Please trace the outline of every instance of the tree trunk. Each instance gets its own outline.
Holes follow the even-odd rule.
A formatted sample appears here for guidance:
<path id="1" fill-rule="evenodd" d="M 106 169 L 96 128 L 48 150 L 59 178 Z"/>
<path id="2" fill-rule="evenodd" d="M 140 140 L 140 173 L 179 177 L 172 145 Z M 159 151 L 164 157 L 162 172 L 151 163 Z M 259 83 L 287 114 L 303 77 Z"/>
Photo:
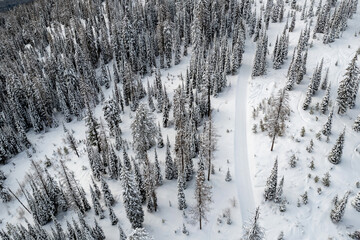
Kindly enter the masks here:
<path id="1" fill-rule="evenodd" d="M 74 147 L 74 150 L 77 156 L 78 158 L 79 156 L 79 155 L 78 151 L 76 147 Z"/>
<path id="2" fill-rule="evenodd" d="M 275 132 L 272 140 L 271 151 L 273 151 L 275 140 L 277 132 L 276 134 Z"/>
<path id="3" fill-rule="evenodd" d="M 211 139 L 212 141 L 212 135 L 211 137 L 212 131 L 211 131 L 212 126 L 211 121 L 211 113 L 209 116 L 209 141 L 208 158 L 208 176 L 207 180 L 210 181 L 211 167 L 211 153 L 212 143 Z"/>

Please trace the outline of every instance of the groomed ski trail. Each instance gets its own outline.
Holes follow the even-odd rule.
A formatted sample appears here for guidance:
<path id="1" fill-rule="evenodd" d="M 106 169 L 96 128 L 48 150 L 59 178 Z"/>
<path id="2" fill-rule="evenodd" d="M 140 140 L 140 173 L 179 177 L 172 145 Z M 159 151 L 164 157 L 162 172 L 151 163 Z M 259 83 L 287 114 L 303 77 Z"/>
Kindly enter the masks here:
<path id="1" fill-rule="evenodd" d="M 247 107 L 248 101 L 247 96 L 248 82 L 251 78 L 252 65 L 254 53 L 254 47 L 248 44 L 247 44 L 244 52 L 242 64 L 241 69 L 240 67 L 236 87 L 235 121 L 234 148 L 235 170 L 235 178 L 242 221 L 242 226 L 251 218 L 252 214 L 255 210 L 255 205 L 253 191 L 253 187 L 250 174 L 250 169 L 248 159 L 247 130 Z"/>

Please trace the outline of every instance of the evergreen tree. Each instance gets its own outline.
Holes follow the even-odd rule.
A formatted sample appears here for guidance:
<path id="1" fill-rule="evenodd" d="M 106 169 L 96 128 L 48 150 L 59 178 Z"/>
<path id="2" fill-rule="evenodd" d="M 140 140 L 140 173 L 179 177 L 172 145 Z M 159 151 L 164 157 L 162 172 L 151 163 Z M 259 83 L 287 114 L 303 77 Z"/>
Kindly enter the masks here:
<path id="1" fill-rule="evenodd" d="M 112 206 L 115 202 L 115 200 L 110 190 L 108 185 L 104 179 L 105 178 L 101 178 L 101 186 L 104 197 L 105 205 L 108 207 Z"/>
<path id="2" fill-rule="evenodd" d="M 357 194 L 351 203 L 352 205 L 356 210 L 356 211 L 360 212 L 360 192 L 358 193 Z"/>
<path id="3" fill-rule="evenodd" d="M 278 160 L 276 159 L 272 170 L 270 175 L 267 181 L 264 193 L 265 200 L 269 200 L 270 201 L 274 199 L 276 195 L 277 180 L 278 164 Z"/>
<path id="4" fill-rule="evenodd" d="M 295 28 L 296 18 L 296 11 L 295 11 L 293 12 L 292 13 L 292 18 L 291 23 L 289 28 L 289 32 L 293 32 L 294 28 Z M 295 2 L 296 5 L 296 0 L 294 0 L 292 1 Z"/>
<path id="5" fill-rule="evenodd" d="M 271 151 L 273 151 L 276 136 L 280 135 L 281 126 L 280 128 L 281 123 L 285 121 L 289 114 L 290 116 L 289 97 L 288 92 L 284 89 L 280 89 L 282 90 L 279 90 L 278 94 L 274 99 L 273 106 L 271 107 L 268 121 L 268 125 L 269 135 L 272 139 Z"/>
<path id="6" fill-rule="evenodd" d="M 274 201 L 276 203 L 280 203 L 282 201 L 283 187 L 284 179 L 284 175 L 280 181 L 279 185 L 277 187 L 275 196 Z"/>
<path id="7" fill-rule="evenodd" d="M 261 35 L 259 40 L 258 40 L 256 48 L 255 57 L 252 73 L 252 77 L 260 76 L 265 74 L 266 72 L 266 58 L 267 52 L 268 38 L 265 31 L 263 31 Z"/>
<path id="8" fill-rule="evenodd" d="M 145 158 L 146 151 L 155 144 L 154 138 L 157 132 L 156 127 L 148 109 L 142 104 L 140 104 L 136 112 L 135 118 L 131 125 L 133 139 L 133 143 L 138 159 L 144 160 Z"/>
<path id="9" fill-rule="evenodd" d="M 260 214 L 259 207 L 257 207 L 255 212 L 254 219 L 250 222 L 248 226 L 246 226 L 244 230 L 244 234 L 243 238 L 245 239 L 254 240 L 263 240 L 264 238 L 264 231 L 259 224 L 259 216 Z"/>
<path id="10" fill-rule="evenodd" d="M 142 208 L 140 195 L 134 179 L 130 169 L 125 163 L 121 173 L 121 178 L 123 189 L 123 197 L 124 205 L 126 212 L 128 218 L 131 224 L 134 229 L 143 227 L 142 226 L 142 224 L 144 220 L 144 213 Z"/>
<path id="11" fill-rule="evenodd" d="M 187 208 L 185 195 L 184 190 L 184 184 L 183 177 L 181 173 L 179 173 L 178 176 L 178 181 L 177 185 L 178 191 L 178 208 L 179 210 L 183 210 Z"/>
<path id="12" fill-rule="evenodd" d="M 101 192 L 98 186 L 95 182 L 93 178 L 91 177 L 92 182 L 94 191 L 98 199 L 99 198 L 100 200 L 101 196 Z"/>
<path id="13" fill-rule="evenodd" d="M 135 177 L 135 181 L 137 185 L 140 194 L 141 202 L 141 203 L 145 203 L 146 201 L 146 181 L 141 173 L 139 166 L 135 161 L 136 160 L 132 159 L 133 161 L 134 171 Z"/>
<path id="14" fill-rule="evenodd" d="M 109 214 L 111 222 L 112 225 L 116 225 L 118 223 L 118 219 L 115 213 L 114 212 L 113 208 L 110 206 L 108 207 L 109 211 Z"/>
<path id="15" fill-rule="evenodd" d="M 332 119 L 333 115 L 333 109 L 332 109 L 325 124 L 324 125 L 322 131 L 323 135 L 328 136 L 331 134 Z"/>
<path id="16" fill-rule="evenodd" d="M 213 153 L 215 149 L 216 142 L 215 135 L 215 129 L 214 131 L 211 115 L 209 121 L 204 124 L 204 130 L 201 136 L 201 144 L 200 153 L 201 157 L 207 161 L 208 176 L 207 178 L 209 182 L 210 180 L 210 174 L 213 158 L 214 158 Z"/>
<path id="17" fill-rule="evenodd" d="M 353 102 L 354 104 L 357 93 L 359 83 L 359 79 L 360 71 L 357 65 L 356 64 L 357 56 L 356 54 L 347 68 L 345 73 L 344 78 L 340 83 L 338 90 L 337 102 L 339 107 L 338 110 L 338 114 L 342 114 L 346 112 L 347 108 L 349 108 L 351 103 Z"/>
<path id="18" fill-rule="evenodd" d="M 325 76 L 322 82 L 321 87 L 322 90 L 326 90 L 328 85 L 328 78 L 329 68 L 327 68 L 326 71 Z"/>
<path id="19" fill-rule="evenodd" d="M 87 140 L 91 146 L 97 146 L 98 153 L 99 152 L 101 152 L 100 141 L 99 130 L 99 126 L 100 126 L 96 119 L 93 115 L 91 110 L 90 109 L 89 105 L 88 104 L 87 116 L 85 120 L 85 121 L 87 128 L 87 132 L 86 130 L 87 136 Z"/>
<path id="20" fill-rule="evenodd" d="M 200 160 L 196 178 L 195 197 L 196 201 L 196 205 L 192 210 L 192 212 L 194 220 L 199 221 L 200 231 L 202 228 L 202 223 L 204 220 L 207 221 L 206 214 L 209 210 L 209 205 L 212 200 L 211 199 L 211 186 L 206 183 L 206 180 L 204 170 L 204 165 L 201 160 Z"/>
<path id="21" fill-rule="evenodd" d="M 126 240 L 127 238 L 127 237 L 122 228 L 120 224 L 118 224 L 119 233 L 120 237 L 119 240 Z"/>
<path id="22" fill-rule="evenodd" d="M 77 156 L 78 157 L 79 157 L 78 146 L 77 147 L 77 142 L 71 131 L 68 131 L 66 135 L 66 139 L 68 143 L 70 148 L 74 151 Z"/>
<path id="23" fill-rule="evenodd" d="M 168 139 L 166 146 L 166 151 L 165 168 L 165 177 L 167 180 L 171 180 L 175 178 L 175 171 L 177 171 L 177 170 L 174 165 L 174 163 L 171 156 L 170 145 L 170 143 Z"/>
<path id="24" fill-rule="evenodd" d="M 134 229 L 132 233 L 129 235 L 128 240 L 153 240 L 153 239 L 144 228 L 141 227 L 139 228 Z"/>
<path id="25" fill-rule="evenodd" d="M 321 105 L 321 111 L 324 115 L 325 114 L 328 108 L 330 96 L 331 84 L 330 82 L 328 86 L 327 86 L 325 95 L 322 100 Z"/>
<path id="26" fill-rule="evenodd" d="M 303 103 L 302 108 L 303 110 L 307 110 L 311 102 L 313 93 L 312 84 L 311 82 L 308 86 L 307 92 L 306 93 L 306 97 Z"/>
<path id="27" fill-rule="evenodd" d="M 344 143 L 345 131 L 345 127 L 344 129 L 340 135 L 339 136 L 334 146 L 328 156 L 328 160 L 333 164 L 337 164 L 340 163 L 342 155 Z"/>
<path id="28" fill-rule="evenodd" d="M 360 114 L 356 119 L 353 126 L 353 129 L 355 132 L 359 132 L 360 130 Z"/>
<path id="29" fill-rule="evenodd" d="M 119 129 L 120 127 L 119 125 L 122 121 L 120 115 L 121 112 L 119 104 L 113 99 L 106 100 L 103 107 L 104 117 L 109 127 L 110 132 L 111 136 L 114 136 L 115 134 L 116 129 Z"/>
<path id="30" fill-rule="evenodd" d="M 160 165 L 159 163 L 157 153 L 155 148 L 155 157 L 154 155 L 155 160 L 154 171 L 155 169 L 154 175 L 155 179 L 155 183 L 157 186 L 162 185 L 163 181 L 163 177 L 161 171 Z"/>
<path id="31" fill-rule="evenodd" d="M 97 221 L 96 220 L 95 218 L 94 221 L 94 225 L 95 225 L 92 229 L 91 233 L 94 238 L 95 239 L 100 240 L 104 240 L 106 238 L 103 230 L 99 225 Z"/>
<path id="32" fill-rule="evenodd" d="M 333 223 L 337 223 L 340 222 L 345 212 L 345 210 L 348 199 L 349 192 L 346 192 L 342 200 L 338 202 L 336 201 L 334 205 L 334 208 L 331 210 L 330 217 Z"/>
<path id="33" fill-rule="evenodd" d="M 164 146 L 163 139 L 161 131 L 160 123 L 158 123 L 157 139 L 157 147 L 159 148 L 163 148 Z"/>
<path id="34" fill-rule="evenodd" d="M 228 168 L 225 180 L 227 182 L 231 181 L 232 179 L 229 168 Z"/>
<path id="35" fill-rule="evenodd" d="M 119 169 L 118 170 L 119 164 L 120 161 L 119 161 L 118 157 L 115 152 L 113 146 L 111 146 L 109 152 L 108 150 L 109 167 L 108 165 L 109 169 L 110 178 L 113 179 L 118 179 Z"/>
<path id="36" fill-rule="evenodd" d="M 92 187 L 90 185 L 90 190 L 93 206 L 95 213 L 95 215 L 99 215 L 100 219 L 103 219 L 105 217 L 103 213 L 103 210 L 98 197 L 95 193 Z"/>

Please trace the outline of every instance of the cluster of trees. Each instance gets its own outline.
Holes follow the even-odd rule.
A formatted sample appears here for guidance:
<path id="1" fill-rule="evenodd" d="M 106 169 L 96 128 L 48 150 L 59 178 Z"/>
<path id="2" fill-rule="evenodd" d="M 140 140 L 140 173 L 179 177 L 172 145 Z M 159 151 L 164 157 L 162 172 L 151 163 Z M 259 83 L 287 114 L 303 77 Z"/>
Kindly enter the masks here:
<path id="1" fill-rule="evenodd" d="M 51 232 L 46 230 L 37 222 L 31 224 L 26 220 L 26 227 L 21 224 L 15 225 L 7 222 L 6 228 L 6 232 L 4 229 L 0 231 L 0 237 L 3 239 L 12 239 L 16 240 L 27 239 L 58 240 L 63 239 L 76 240 L 80 239 L 87 240 L 102 240 L 106 239 L 104 231 L 98 223 L 96 219 L 94 219 L 94 223 L 92 227 L 85 219 L 84 216 L 81 212 L 77 212 L 78 220 L 73 219 L 70 221 L 66 220 L 66 228 L 62 227 L 61 225 L 53 215 L 52 219 L 55 225 L 51 228 Z M 123 240 L 129 239 L 132 240 L 151 240 L 153 239 L 144 228 L 136 228 L 127 236 L 124 232 L 121 226 L 118 223 L 118 239 Z M 111 236 L 115 236 L 114 234 Z"/>
<path id="2" fill-rule="evenodd" d="M 33 173 L 29 173 L 27 177 L 28 178 L 31 191 L 21 187 L 29 206 L 31 214 L 36 222 L 41 225 L 45 225 L 52 220 L 54 216 L 61 212 L 66 212 L 70 206 L 75 210 L 83 214 L 91 208 L 86 196 L 85 191 L 82 186 L 78 184 L 72 172 L 68 170 L 63 161 L 60 161 L 61 177 L 60 181 L 55 180 L 55 178 L 49 174 L 47 170 L 42 168 L 40 165 L 32 160 L 31 162 Z"/>
<path id="3" fill-rule="evenodd" d="M 267 181 L 266 186 L 264 192 L 264 197 L 266 201 L 273 201 L 276 203 L 280 204 L 278 209 L 282 212 L 286 211 L 286 199 L 282 197 L 283 192 L 284 176 L 283 176 L 278 185 L 278 161 L 276 158 L 273 168 L 269 177 Z"/>
<path id="4" fill-rule="evenodd" d="M 6 177 L 3 171 L 1 169 L 0 171 L 0 197 L 3 202 L 9 202 L 12 198 L 8 190 L 4 185 L 4 181 L 6 180 Z"/>
<path id="5" fill-rule="evenodd" d="M 341 32 L 345 31 L 347 26 L 347 20 L 350 19 L 357 10 L 357 0 L 344 0 L 337 4 L 336 5 L 337 1 L 327 0 L 322 6 L 320 2 L 316 11 L 317 20 L 313 32 L 313 37 L 316 38 L 316 33 L 323 33 L 323 43 L 325 44 L 330 43 L 335 41 L 335 39 L 340 37 Z M 333 12 L 331 8 L 337 6 Z"/>
<path id="6" fill-rule="evenodd" d="M 309 27 L 305 27 L 305 30 L 302 30 L 299 38 L 297 46 L 294 50 L 291 63 L 290 63 L 287 75 L 288 79 L 286 86 L 287 91 L 288 90 L 292 90 L 294 86 L 295 83 L 299 84 L 302 82 L 303 78 L 306 73 L 307 69 L 306 67 L 308 51 L 308 44 L 310 36 L 310 25 Z"/>
<path id="7" fill-rule="evenodd" d="M 141 228 L 144 215 L 141 205 L 146 203 L 148 212 L 157 211 L 157 199 L 155 190 L 162 182 L 161 168 L 157 159 L 156 149 L 154 161 L 149 161 L 148 150 L 156 145 L 161 149 L 164 145 L 160 124 L 156 125 L 150 113 L 156 111 L 163 114 L 162 127 L 175 126 L 176 134 L 174 148 L 175 158 L 172 157 L 169 138 L 166 145 L 165 178 L 169 180 L 178 178 L 178 207 L 181 211 L 187 207 L 184 189 L 195 173 L 193 159 L 198 156 L 202 159 L 197 172 L 197 184 L 195 195 L 198 204 L 192 212 L 194 218 L 200 222 L 200 228 L 208 210 L 208 205 L 211 201 L 211 187 L 206 183 L 204 170 L 208 169 L 207 180 L 210 180 L 211 171 L 214 167 L 212 162 L 215 145 L 215 133 L 211 118 L 211 96 L 217 96 L 227 85 L 226 74 L 235 74 L 241 63 L 245 40 L 245 23 L 249 21 L 247 9 L 250 5 L 245 1 L 239 3 L 235 1 L 224 2 L 216 1 L 211 3 L 206 1 L 200 1 L 193 5 L 189 4 L 186 8 L 193 6 L 193 22 L 191 26 L 191 34 L 180 37 L 183 45 L 183 55 L 187 54 L 186 46 L 190 43 L 183 40 L 191 38 L 194 51 L 184 80 L 180 78 L 186 83 L 176 88 L 173 100 L 169 99 L 165 85 L 163 85 L 159 68 L 155 72 L 155 80 L 153 84 L 148 83 L 147 92 L 139 81 L 126 82 L 116 81 L 118 75 L 114 71 L 114 89 L 112 98 L 106 101 L 103 109 L 105 118 L 110 130 L 110 137 L 115 137 L 115 150 L 123 149 L 123 161 L 118 157 L 114 156 L 111 144 L 101 126 L 93 116 L 89 107 L 86 119 L 88 128 L 87 132 L 88 152 L 90 163 L 95 179 L 100 179 L 102 175 L 109 173 L 111 178 L 118 179 L 122 182 L 124 203 L 127 215 L 133 228 Z M 134 148 L 136 155 L 131 164 L 126 152 L 126 145 L 121 138 L 121 130 L 119 126 L 121 122 L 120 113 L 124 113 L 124 107 L 130 105 L 131 110 L 136 111 L 134 119 L 131 126 Z M 179 47 L 175 46 L 174 54 L 166 52 L 166 44 L 171 51 L 171 44 L 164 43 L 165 66 L 169 67 L 169 56 L 174 55 L 174 63 L 178 64 Z M 139 100 L 147 95 L 148 105 L 140 104 Z M 122 93 L 116 88 L 118 82 L 122 83 L 123 89 Z M 123 80 L 127 75 L 133 76 L 135 71 L 123 75 Z M 169 114 L 173 107 L 173 121 Z M 204 122 L 202 131 L 197 129 Z M 160 68 L 163 61 L 160 57 Z M 165 31 L 175 31 L 173 28 Z M 179 27 L 175 25 L 175 30 Z"/>
<path id="8" fill-rule="evenodd" d="M 272 58 L 273 64 L 273 68 L 278 70 L 287 58 L 288 53 L 289 35 L 286 31 L 286 25 L 285 28 L 281 36 L 277 36 L 273 52 L 273 60 Z"/>

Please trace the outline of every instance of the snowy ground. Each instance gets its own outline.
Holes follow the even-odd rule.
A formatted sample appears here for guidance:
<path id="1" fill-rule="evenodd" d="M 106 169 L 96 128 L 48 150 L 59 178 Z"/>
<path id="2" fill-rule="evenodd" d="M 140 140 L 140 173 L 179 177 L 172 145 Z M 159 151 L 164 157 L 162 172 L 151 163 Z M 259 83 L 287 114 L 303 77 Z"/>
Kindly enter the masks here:
<path id="1" fill-rule="evenodd" d="M 234 145 L 235 155 L 234 153 L 235 160 L 236 180 L 238 196 L 241 212 L 242 219 L 243 223 L 248 221 L 255 208 L 254 196 L 252 187 L 253 187 L 252 181 L 250 176 L 250 172 L 248 156 L 248 130 L 247 132 L 248 124 L 248 118 L 247 114 L 248 108 L 247 96 L 248 86 L 248 82 L 251 81 L 252 60 L 254 55 L 253 46 L 249 42 L 246 47 L 250 51 L 245 52 L 242 66 L 240 70 L 236 88 L 236 102 L 235 109 L 236 113 L 235 124 L 236 127 L 235 132 Z"/>
<path id="2" fill-rule="evenodd" d="M 301 85 L 296 85 L 290 96 L 292 113 L 284 137 L 276 139 L 275 150 L 270 152 L 270 138 L 263 133 L 253 134 L 251 130 L 253 124 L 259 122 L 259 118 L 252 119 L 252 111 L 264 98 L 268 97 L 285 84 L 287 70 L 291 59 L 290 55 L 297 43 L 300 32 L 306 24 L 302 21 L 297 20 L 294 32 L 290 34 L 289 58 L 280 70 L 273 70 L 270 61 L 271 54 L 268 56 L 268 71 L 266 76 L 250 79 L 255 47 L 251 39 L 247 40 L 243 62 L 238 75 L 228 77 L 229 87 L 212 100 L 214 122 L 218 138 L 217 149 L 214 162 L 216 171 L 211 180 L 213 200 L 207 222 L 201 232 L 197 224 L 193 224 L 187 210 L 187 219 L 177 208 L 177 194 L 176 181 L 166 181 L 156 190 L 158 197 L 159 211 L 155 213 L 145 213 L 144 227 L 157 239 L 240 239 L 242 223 L 252 216 L 256 206 L 260 205 L 260 223 L 265 229 L 266 239 L 274 239 L 284 230 L 285 239 L 347 239 L 346 233 L 360 229 L 360 213 L 350 206 L 350 201 L 359 190 L 354 184 L 359 180 L 360 160 L 360 136 L 351 129 L 354 119 L 360 112 L 360 100 L 359 96 L 355 108 L 349 111 L 343 116 L 334 115 L 332 134 L 329 142 L 316 140 L 315 135 L 322 127 L 328 117 L 315 110 L 313 115 L 301 109 L 309 79 L 317 63 L 324 57 L 324 68 L 329 67 L 329 79 L 332 83 L 331 100 L 335 102 L 337 87 L 347 66 L 360 44 L 360 38 L 353 35 L 360 30 L 360 16 L 358 12 L 348 23 L 348 27 L 340 39 L 329 45 L 323 45 L 321 39 L 313 41 L 313 47 L 309 49 L 307 72 Z M 56 173 L 65 134 L 61 126 L 43 134 L 28 133 L 30 141 L 35 144 L 36 153 L 31 158 L 37 161 L 44 161 L 45 155 L 52 159 L 53 164 L 50 171 Z M 279 160 L 279 177 L 285 175 L 284 194 L 288 202 L 286 213 L 280 213 L 275 203 L 263 201 L 263 190 L 276 156 Z M 19 188 L 17 181 L 24 182 L 24 177 L 30 166 L 30 160 L 24 152 L 12 159 L 8 164 L 1 167 L 8 177 L 5 184 L 15 191 Z M 65 156 L 67 166 L 75 172 L 75 176 L 88 192 L 91 174 L 86 154 L 82 143 L 80 159 L 72 153 Z M 17 223 L 24 223 L 24 218 L 31 220 L 31 216 L 21 210 L 20 204 L 14 200 L 9 203 L 0 203 L 1 228 L 5 227 L 6 222 Z M 181 82 L 178 77 L 182 72 L 183 76 L 189 63 L 189 57 L 185 57 L 179 65 L 168 70 L 162 71 L 162 79 L 172 100 L 173 91 Z M 329 219 L 332 198 L 338 193 L 341 198 L 348 189 L 352 191 L 343 221 L 335 225 Z M 120 181 L 107 180 L 117 202 L 114 209 L 126 234 L 132 232 L 123 207 Z M 344 126 L 346 126 L 345 147 L 342 162 L 338 167 L 330 164 L 326 157 Z M 270 23 L 268 33 L 271 53 L 275 42 L 276 36 L 282 32 L 285 21 L 281 23 Z M 118 239 L 117 228 L 110 225 L 107 211 L 106 218 L 98 222 L 104 229 L 108 240 Z M 74 129 L 76 139 L 85 139 L 85 128 L 84 121 L 73 121 L 65 125 L 67 129 Z M 122 118 L 123 138 L 131 140 L 129 108 Z M 331 175 L 331 185 L 327 188 L 313 181 L 315 176 L 321 178 L 328 170 Z M 194 205 L 194 179 L 185 191 L 188 206 Z M 219 223 L 218 219 L 226 208 L 230 208 L 233 224 Z M 309 203 L 298 208 L 297 200 L 307 190 L 309 197 Z M 175 137 L 175 132 L 173 128 L 161 130 L 165 140 L 168 135 L 173 144 Z M 296 168 L 290 168 L 288 161 L 293 152 L 300 158 Z M 321 101 L 324 91 L 320 89 L 313 99 L 311 106 Z M 158 149 L 158 155 L 164 171 L 165 149 Z M 314 139 L 314 153 L 308 153 L 305 149 L 311 139 Z M 233 177 L 233 181 L 225 182 L 225 175 L 228 167 Z M 73 213 L 58 215 L 60 222 L 64 223 Z M 189 236 L 183 235 L 180 230 L 184 222 L 190 232 Z M 98 118 L 102 116 L 102 105 L 95 108 L 95 114 Z M 92 209 L 86 216 L 86 220 L 93 221 L 94 213 Z M 303 125 L 307 131 L 304 137 L 300 137 L 300 130 Z M 310 171 L 309 164 L 312 159 L 315 163 L 315 169 Z M 153 82 L 153 77 L 147 77 L 143 79 L 145 87 L 147 81 Z M 322 187 L 322 195 L 317 194 L 318 187 Z M 105 92 L 106 97 L 110 96 L 111 89 Z M 153 148 L 148 155 L 153 160 Z M 162 115 L 154 114 L 160 122 Z M 88 170 L 83 170 L 84 165 Z"/>
<path id="3" fill-rule="evenodd" d="M 294 32 L 290 34 L 289 58 L 279 71 L 269 68 L 266 76 L 256 78 L 250 81 L 248 96 L 248 115 L 250 122 L 247 127 L 248 135 L 249 159 L 256 204 L 260 205 L 261 219 L 262 225 L 266 231 L 266 239 L 276 239 L 280 231 L 284 231 L 285 239 L 348 239 L 347 233 L 360 229 L 360 214 L 352 207 L 350 203 L 354 196 L 360 189 L 357 189 L 355 183 L 360 180 L 359 172 L 360 168 L 360 135 L 351 129 L 356 116 L 360 113 L 360 97 L 357 98 L 356 107 L 342 116 L 334 113 L 332 133 L 329 144 L 325 142 L 326 137 L 322 136 L 322 141 L 317 140 L 315 136 L 321 129 L 328 116 L 315 110 L 316 103 L 320 102 L 326 91 L 320 89 L 312 99 L 311 105 L 314 109 L 313 116 L 307 111 L 302 110 L 302 106 L 310 79 L 317 63 L 324 59 L 323 78 L 326 67 L 329 67 L 329 81 L 331 81 L 332 87 L 330 98 L 335 105 L 337 93 L 337 88 L 347 67 L 360 45 L 359 36 L 355 37 L 355 32 L 360 33 L 360 16 L 359 11 L 353 18 L 348 21 L 348 29 L 333 43 L 326 45 L 322 44 L 322 34 L 318 34 L 319 40 L 310 38 L 314 45 L 309 50 L 307 65 L 307 73 L 300 85 L 296 84 L 290 95 L 291 116 L 287 126 L 285 136 L 276 140 L 274 151 L 270 153 L 271 139 L 261 132 L 254 134 L 251 129 L 254 123 L 259 124 L 260 117 L 255 120 L 251 117 L 253 108 L 256 108 L 261 100 L 274 94 L 285 85 L 287 72 L 291 59 L 291 54 L 296 46 L 300 32 L 305 27 L 305 22 L 297 20 Z M 264 202 L 263 191 L 276 157 L 279 161 L 278 179 L 285 176 L 284 195 L 289 203 L 285 213 L 280 213 L 277 204 L 270 202 Z M 331 201 L 337 193 L 341 199 L 347 190 L 351 191 L 344 218 L 339 224 L 333 224 L 330 219 Z M 336 166 L 328 162 L 327 156 L 345 125 L 346 127 L 345 144 L 342 162 Z M 268 52 L 272 53 L 277 34 L 281 33 L 284 23 L 270 24 L 268 32 L 270 47 Z M 309 203 L 298 208 L 297 201 L 306 190 L 308 192 Z M 331 184 L 329 188 L 322 186 L 321 179 L 327 171 L 331 174 Z M 296 168 L 290 168 L 289 163 L 290 157 L 294 152 L 299 159 Z M 312 138 L 314 142 L 314 153 L 309 153 L 305 150 Z M 305 137 L 300 137 L 300 130 L 304 125 L 306 132 Z M 309 165 L 312 159 L 315 164 L 315 170 L 310 170 Z M 323 190 L 321 196 L 316 192 L 319 187 Z M 316 184 L 314 179 L 317 175 L 321 180 Z M 297 138 L 301 142 L 295 142 Z"/>

